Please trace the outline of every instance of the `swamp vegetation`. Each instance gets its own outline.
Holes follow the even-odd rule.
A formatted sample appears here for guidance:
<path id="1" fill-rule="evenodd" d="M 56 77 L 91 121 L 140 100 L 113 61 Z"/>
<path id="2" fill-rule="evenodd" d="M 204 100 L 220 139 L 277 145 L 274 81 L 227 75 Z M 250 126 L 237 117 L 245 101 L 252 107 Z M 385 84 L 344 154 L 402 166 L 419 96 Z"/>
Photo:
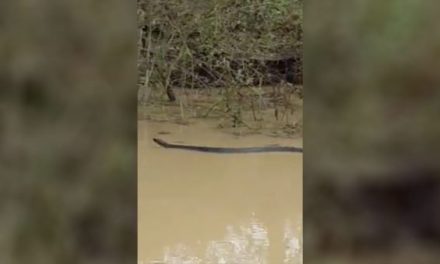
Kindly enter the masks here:
<path id="1" fill-rule="evenodd" d="M 187 123 L 192 118 L 220 118 L 219 127 L 243 127 L 250 133 L 260 132 L 271 124 L 273 131 L 282 130 L 288 135 L 300 132 L 302 125 L 302 1 L 258 0 L 239 1 L 233 0 L 211 1 L 148 1 L 138 0 L 138 52 L 139 86 L 138 97 L 140 119 L 146 119 L 177 121 Z"/>

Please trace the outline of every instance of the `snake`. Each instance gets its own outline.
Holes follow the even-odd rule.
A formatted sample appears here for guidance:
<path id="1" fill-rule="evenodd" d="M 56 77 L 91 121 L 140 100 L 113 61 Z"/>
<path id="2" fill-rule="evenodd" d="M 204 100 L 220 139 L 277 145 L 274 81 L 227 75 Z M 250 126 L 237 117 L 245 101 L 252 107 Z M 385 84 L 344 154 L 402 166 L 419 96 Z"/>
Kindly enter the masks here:
<path id="1" fill-rule="evenodd" d="M 281 152 L 302 153 L 303 149 L 298 147 L 282 146 L 275 146 L 253 147 L 220 147 L 198 146 L 191 145 L 173 144 L 169 143 L 161 139 L 157 138 L 153 138 L 153 141 L 160 146 L 165 148 L 187 150 L 194 151 L 212 153 L 227 154 L 231 154 L 238 153 L 236 154 L 247 153 L 253 153 L 276 152 Z"/>

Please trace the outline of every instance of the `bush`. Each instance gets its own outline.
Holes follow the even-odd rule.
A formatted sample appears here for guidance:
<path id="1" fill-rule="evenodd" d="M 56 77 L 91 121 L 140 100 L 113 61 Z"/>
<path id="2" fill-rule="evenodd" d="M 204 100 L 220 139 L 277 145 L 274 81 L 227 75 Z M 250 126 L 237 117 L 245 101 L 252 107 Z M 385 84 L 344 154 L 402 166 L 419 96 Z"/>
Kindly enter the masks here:
<path id="1" fill-rule="evenodd" d="M 302 76 L 302 0 L 252 0 L 240 1 L 236 0 L 202 1 L 177 0 L 173 1 L 152 1 L 138 0 L 139 26 L 139 85 L 145 85 L 146 90 L 155 89 L 168 89 L 172 87 L 186 87 L 197 88 L 221 86 L 229 87 L 253 84 L 254 85 L 262 82 L 273 83 L 274 79 L 269 77 L 271 68 L 267 62 L 280 61 L 286 61 L 290 63 L 287 70 L 281 69 L 282 74 L 293 74 L 294 69 L 297 76 Z"/>

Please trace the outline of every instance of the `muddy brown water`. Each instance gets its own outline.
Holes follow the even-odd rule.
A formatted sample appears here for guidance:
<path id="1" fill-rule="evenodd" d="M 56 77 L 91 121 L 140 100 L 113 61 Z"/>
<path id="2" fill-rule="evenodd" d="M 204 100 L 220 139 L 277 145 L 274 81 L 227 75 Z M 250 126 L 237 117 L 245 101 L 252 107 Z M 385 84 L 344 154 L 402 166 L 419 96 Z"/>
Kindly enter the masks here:
<path id="1" fill-rule="evenodd" d="M 230 253 L 217 249 L 215 254 L 212 250 L 213 242 L 231 240 L 231 233 L 235 232 L 233 237 L 241 237 L 242 245 L 233 247 L 235 256 L 246 254 L 260 254 L 249 247 L 259 243 L 242 240 L 267 240 L 266 252 L 261 263 L 301 263 L 298 251 L 290 260 L 285 259 L 286 251 L 286 231 L 296 241 L 301 241 L 302 209 L 302 154 L 283 153 L 249 154 L 214 154 L 161 148 L 152 141 L 152 137 L 159 137 L 169 142 L 200 145 L 227 147 L 278 145 L 302 146 L 302 139 L 291 139 L 275 138 L 259 135 L 239 137 L 217 130 L 213 122 L 200 122 L 186 126 L 161 122 L 139 121 L 138 129 L 138 256 L 140 263 L 167 263 L 166 255 L 173 250 L 186 249 L 186 254 L 197 256 L 202 263 L 209 262 L 206 258 L 210 255 L 216 255 L 216 261 L 226 263 L 228 258 L 218 255 Z M 248 249 L 239 252 L 244 246 Z M 211 251 L 207 250 L 211 244 Z M 187 263 L 199 263 L 195 261 Z"/>

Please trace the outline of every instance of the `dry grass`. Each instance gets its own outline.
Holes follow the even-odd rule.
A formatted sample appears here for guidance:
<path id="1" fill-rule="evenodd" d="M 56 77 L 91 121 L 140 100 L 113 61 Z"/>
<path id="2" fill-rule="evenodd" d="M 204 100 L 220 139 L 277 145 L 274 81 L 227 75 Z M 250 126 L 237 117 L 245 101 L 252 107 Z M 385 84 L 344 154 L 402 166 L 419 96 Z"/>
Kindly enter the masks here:
<path id="1" fill-rule="evenodd" d="M 302 72 L 302 1 L 270 0 L 256 0 L 238 1 L 234 0 L 206 1 L 201 6 L 199 2 L 187 1 L 145 1 L 139 0 L 138 5 L 139 38 L 138 45 L 139 92 L 138 97 L 140 105 L 156 105 L 163 102 L 164 95 L 171 99 L 170 93 L 177 94 L 178 104 L 181 109 L 181 118 L 185 118 L 188 113 L 191 117 L 223 113 L 222 118 L 229 119 L 236 126 L 252 122 L 259 118 L 255 112 L 260 110 L 262 97 L 258 93 L 261 88 L 253 88 L 267 83 L 275 87 L 280 85 L 282 78 L 292 78 Z M 219 98 L 207 109 L 209 113 L 198 113 L 203 106 L 186 95 L 187 90 L 200 90 L 192 94 L 217 91 Z M 294 89 L 278 89 L 278 96 L 285 96 L 272 105 L 280 119 L 286 118 L 286 114 L 291 107 L 290 93 Z M 254 111 L 251 119 L 245 119 L 243 113 L 250 108 Z M 274 61 L 280 61 L 284 66 L 273 66 Z M 302 94 L 302 86 L 297 86 L 297 90 Z M 192 108 L 191 103 L 197 103 Z M 259 95 L 261 99 L 254 99 Z M 285 59 L 292 60 L 287 63 Z M 292 123 L 286 120 L 286 124 Z"/>

